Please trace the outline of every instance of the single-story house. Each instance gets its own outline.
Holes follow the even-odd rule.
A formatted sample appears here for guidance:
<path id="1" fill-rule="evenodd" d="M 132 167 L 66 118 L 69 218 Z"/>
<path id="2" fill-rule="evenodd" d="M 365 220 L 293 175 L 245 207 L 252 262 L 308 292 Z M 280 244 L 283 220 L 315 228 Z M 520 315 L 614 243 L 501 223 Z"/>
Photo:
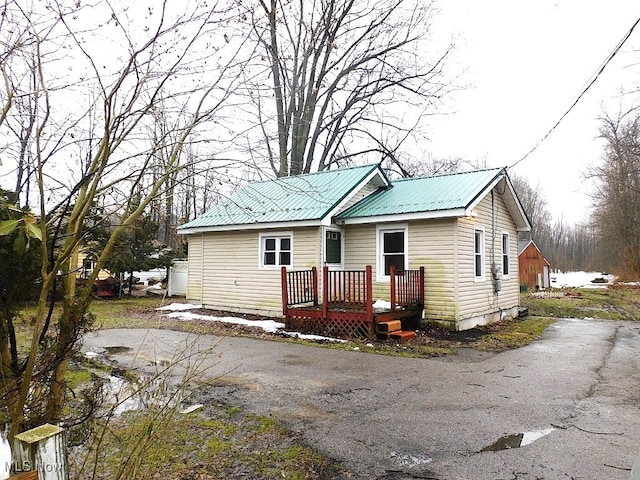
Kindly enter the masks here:
<path id="1" fill-rule="evenodd" d="M 526 289 L 532 291 L 549 288 L 551 285 L 550 279 L 551 267 L 549 262 L 547 261 L 538 247 L 532 240 L 524 240 L 519 242 L 518 258 L 520 283 L 522 291 Z"/>
<path id="2" fill-rule="evenodd" d="M 187 299 L 209 308 L 242 313 L 283 316 L 281 269 L 293 270 L 327 266 L 331 271 L 372 269 L 373 295 L 376 300 L 389 300 L 390 266 L 398 270 L 424 268 L 424 319 L 442 323 L 450 328 L 460 330 L 519 315 L 518 234 L 530 230 L 530 224 L 505 169 L 501 168 L 391 181 L 378 165 L 374 164 L 281 178 L 248 184 L 201 216 L 179 227 L 178 232 L 188 237 L 188 274 Z"/>

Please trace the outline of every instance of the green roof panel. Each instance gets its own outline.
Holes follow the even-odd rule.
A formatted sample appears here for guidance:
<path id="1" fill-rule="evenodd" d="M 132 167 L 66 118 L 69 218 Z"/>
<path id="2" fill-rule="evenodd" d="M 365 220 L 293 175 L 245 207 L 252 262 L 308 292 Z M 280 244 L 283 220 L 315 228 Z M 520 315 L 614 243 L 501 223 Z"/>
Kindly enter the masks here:
<path id="1" fill-rule="evenodd" d="M 381 190 L 370 196 L 338 215 L 338 219 L 346 219 L 388 215 L 394 215 L 409 214 L 419 212 L 430 212 L 451 210 L 469 207 L 482 192 L 496 177 L 504 172 L 504 168 L 496 168 L 469 172 L 465 172 L 434 176 L 404 179 L 392 182 L 392 188 Z"/>
<path id="2" fill-rule="evenodd" d="M 321 220 L 361 182 L 379 167 L 375 164 L 280 178 L 273 180 L 249 183 L 227 199 L 220 202 L 203 215 L 179 227 L 180 230 L 262 223 Z"/>

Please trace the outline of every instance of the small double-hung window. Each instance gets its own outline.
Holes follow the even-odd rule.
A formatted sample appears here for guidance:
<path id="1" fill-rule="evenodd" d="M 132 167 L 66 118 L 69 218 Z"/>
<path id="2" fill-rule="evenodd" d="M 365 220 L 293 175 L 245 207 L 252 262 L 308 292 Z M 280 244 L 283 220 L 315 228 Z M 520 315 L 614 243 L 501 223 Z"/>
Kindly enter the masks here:
<path id="1" fill-rule="evenodd" d="M 509 276 L 510 270 L 509 272 L 510 262 L 510 243 L 509 238 L 510 238 L 508 233 L 502 233 L 502 273 L 505 277 Z"/>
<path id="2" fill-rule="evenodd" d="M 474 231 L 474 280 L 480 281 L 485 279 L 485 274 L 484 247 L 485 249 L 484 240 L 484 230 L 477 228 Z"/>
<path id="3" fill-rule="evenodd" d="M 390 271 L 392 264 L 397 272 L 406 270 L 408 263 L 407 253 L 408 251 L 408 229 L 405 225 L 396 227 L 386 227 L 378 229 L 378 279 L 386 279 L 390 275 Z"/>
<path id="4" fill-rule="evenodd" d="M 260 266 L 266 268 L 271 267 L 292 266 L 292 236 L 289 234 L 284 234 L 280 235 L 260 235 Z"/>

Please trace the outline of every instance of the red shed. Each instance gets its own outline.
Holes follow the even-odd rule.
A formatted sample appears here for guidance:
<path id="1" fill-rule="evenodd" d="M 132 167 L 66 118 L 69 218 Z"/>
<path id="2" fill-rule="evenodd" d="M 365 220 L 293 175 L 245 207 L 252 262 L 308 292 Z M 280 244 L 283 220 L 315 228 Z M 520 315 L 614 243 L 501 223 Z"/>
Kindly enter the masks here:
<path id="1" fill-rule="evenodd" d="M 519 268 L 519 278 L 522 291 L 525 285 L 528 290 L 534 291 L 540 289 L 545 289 L 550 287 L 550 263 L 546 260 L 538 247 L 532 240 L 519 242 L 519 252 L 518 256 Z"/>

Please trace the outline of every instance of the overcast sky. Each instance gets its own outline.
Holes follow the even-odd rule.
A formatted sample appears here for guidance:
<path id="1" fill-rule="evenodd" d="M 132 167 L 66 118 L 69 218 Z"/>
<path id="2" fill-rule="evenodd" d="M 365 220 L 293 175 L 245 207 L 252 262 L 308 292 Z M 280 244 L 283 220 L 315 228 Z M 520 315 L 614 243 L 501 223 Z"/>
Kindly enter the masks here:
<path id="1" fill-rule="evenodd" d="M 453 34 L 456 47 L 454 58 L 456 68 L 466 70 L 459 80 L 470 85 L 453 96 L 446 108 L 452 113 L 438 119 L 431 131 L 431 151 L 437 157 L 460 157 L 471 160 L 486 159 L 486 167 L 509 166 L 527 154 L 568 109 L 601 66 L 607 57 L 640 16 L 640 2 L 636 0 L 543 0 L 516 1 L 512 0 L 448 0 L 440 2 L 440 11 L 435 21 L 439 35 Z M 600 116 L 605 108 L 612 113 L 631 100 L 629 96 L 620 97 L 621 89 L 632 89 L 640 83 L 640 26 L 638 26 L 622 49 L 577 105 L 542 145 L 514 168 L 514 173 L 528 178 L 533 186 L 540 185 L 552 214 L 571 223 L 580 222 L 590 203 L 589 186 L 581 177 L 587 167 L 600 159 L 603 144 L 597 139 Z"/>

